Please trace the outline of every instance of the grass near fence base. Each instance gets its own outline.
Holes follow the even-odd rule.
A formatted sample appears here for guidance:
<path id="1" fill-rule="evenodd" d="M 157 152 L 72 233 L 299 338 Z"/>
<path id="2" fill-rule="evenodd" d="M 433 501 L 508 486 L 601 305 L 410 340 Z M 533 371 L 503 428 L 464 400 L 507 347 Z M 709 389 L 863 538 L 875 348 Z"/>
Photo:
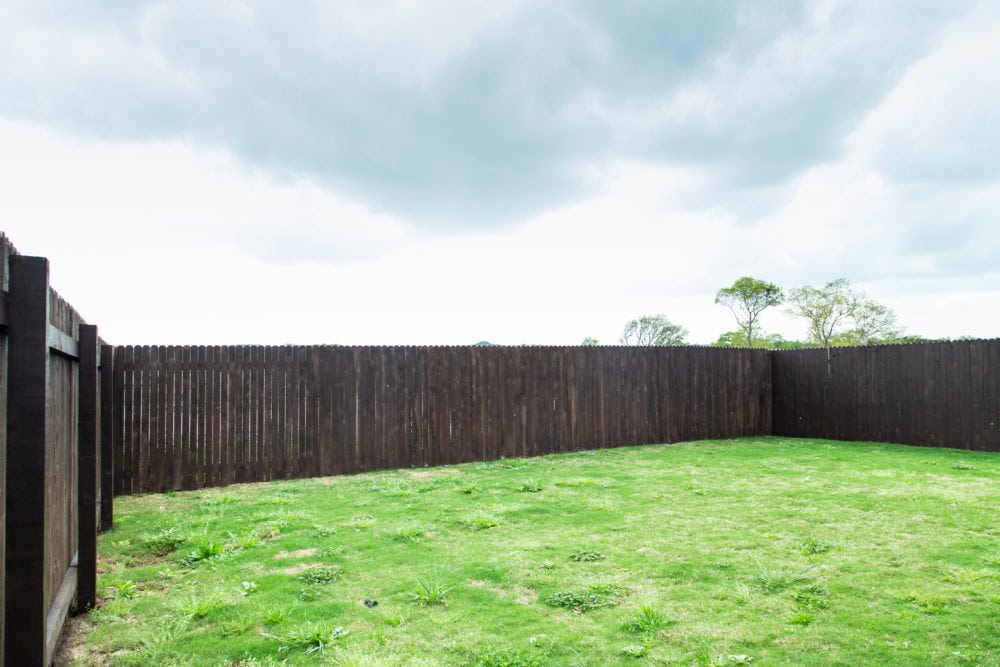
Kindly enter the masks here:
<path id="1" fill-rule="evenodd" d="M 265 665 L 279 664 L 528 666 L 533 665 L 1000 665 L 1000 456 L 963 451 L 769 437 L 628 448 L 485 463 L 118 499 L 116 528 L 100 538 L 100 607 L 72 624 L 61 655 L 68 664 L 165 665 Z"/>

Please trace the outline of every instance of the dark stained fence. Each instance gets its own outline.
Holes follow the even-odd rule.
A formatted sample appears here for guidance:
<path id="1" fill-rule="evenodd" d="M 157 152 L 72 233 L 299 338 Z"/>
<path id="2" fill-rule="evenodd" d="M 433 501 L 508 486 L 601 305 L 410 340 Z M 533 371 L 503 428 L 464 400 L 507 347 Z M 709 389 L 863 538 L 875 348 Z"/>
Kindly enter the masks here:
<path id="1" fill-rule="evenodd" d="M 114 349 L 115 493 L 149 492 L 395 468 L 445 464 L 626 445 L 767 434 L 771 426 L 771 361 L 767 351 L 680 347 L 336 347 L 177 347 L 126 346 Z"/>
<path id="2" fill-rule="evenodd" d="M 954 342 L 844 348 L 833 348 L 828 363 L 826 350 L 793 350 L 773 352 L 773 431 L 774 435 L 886 442 L 1000 452 L 1000 339 Z"/>
<path id="3" fill-rule="evenodd" d="M 97 327 L 86 325 L 75 310 L 48 286 L 48 260 L 18 255 L 4 235 L 0 234 L 0 377 L 0 514 L 2 518 L 0 615 L 3 619 L 0 660 L 4 664 L 29 665 L 49 664 L 53 655 L 67 614 L 72 608 L 83 610 L 93 605 L 96 597 L 96 537 L 99 495 L 100 385 Z M 103 494 L 110 498 L 110 487 Z"/>
<path id="4" fill-rule="evenodd" d="M 5 581 L 6 559 L 6 512 L 7 425 L 8 363 L 8 345 L 7 326 L 8 322 L 9 264 L 10 255 L 16 252 L 4 234 L 0 233 L 0 664 L 6 664 L 4 657 L 4 648 L 5 638 L 4 627 L 6 590 Z"/>

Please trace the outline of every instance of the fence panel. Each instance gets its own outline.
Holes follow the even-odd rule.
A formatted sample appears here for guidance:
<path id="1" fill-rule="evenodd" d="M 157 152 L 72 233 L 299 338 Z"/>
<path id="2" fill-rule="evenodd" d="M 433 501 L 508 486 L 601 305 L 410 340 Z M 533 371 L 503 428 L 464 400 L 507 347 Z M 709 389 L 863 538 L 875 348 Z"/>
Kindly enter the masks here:
<path id="1" fill-rule="evenodd" d="M 1000 404 L 997 381 L 1000 358 L 1000 340 L 983 340 L 832 349 L 828 364 L 825 350 L 778 351 L 773 353 L 774 413 L 773 434 L 786 436 L 895 442 L 916 445 L 1000 452 Z"/>
<path id="2" fill-rule="evenodd" d="M 110 521 L 111 503 L 101 504 L 101 476 L 109 479 L 111 455 L 101 459 L 101 421 L 99 406 L 110 410 L 110 403 L 101 397 L 99 340 L 96 327 L 85 325 L 77 312 L 48 285 L 49 266 L 46 258 L 18 256 L 4 235 L 0 236 L 0 318 L 0 515 L 0 613 L 3 619 L 0 641 L 0 661 L 4 664 L 47 664 L 53 655 L 66 618 L 76 600 L 78 610 L 91 608 L 96 596 L 96 536 L 99 512 Z"/>
<path id="3" fill-rule="evenodd" d="M 419 466 L 623 445 L 767 433 L 770 426 L 770 363 L 768 353 L 760 350 L 524 347 L 226 347 L 128 347 L 117 350 L 114 373 L 123 412 L 116 420 L 115 448 L 123 463 L 121 491 L 128 493 L 167 490 L 183 480 L 183 488 L 199 488 L 239 481 L 255 481 L 399 467 Z"/>
<path id="4" fill-rule="evenodd" d="M 9 291 L 8 268 L 10 255 L 15 251 L 4 234 L 0 233 L 0 326 L 0 379 L 0 664 L 4 664 L 4 646 L 5 640 L 4 627 L 6 587 L 5 582 L 6 558 L 6 507 L 7 485 L 6 480 L 7 458 L 7 421 L 8 385 L 9 370 L 8 366 L 7 305 L 7 295 Z"/>

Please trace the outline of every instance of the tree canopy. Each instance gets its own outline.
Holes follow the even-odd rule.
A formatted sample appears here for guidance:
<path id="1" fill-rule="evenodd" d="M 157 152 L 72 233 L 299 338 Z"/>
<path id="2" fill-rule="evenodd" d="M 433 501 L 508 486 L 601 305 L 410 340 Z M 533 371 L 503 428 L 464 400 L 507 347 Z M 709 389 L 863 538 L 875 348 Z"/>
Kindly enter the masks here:
<path id="1" fill-rule="evenodd" d="M 828 283 L 822 288 L 807 286 L 791 290 L 789 297 L 789 313 L 807 320 L 809 341 L 829 349 L 834 345 L 862 345 L 897 340 L 902 332 L 896 321 L 895 313 L 889 308 L 869 299 L 863 292 L 851 288 L 848 279 L 840 278 Z"/>
<path id="2" fill-rule="evenodd" d="M 712 347 L 742 348 L 753 347 L 772 349 L 799 349 L 806 346 L 799 341 L 785 339 L 779 334 L 770 334 L 758 329 L 754 334 L 753 345 L 750 345 L 743 330 L 724 332 L 716 341 L 712 343 Z"/>
<path id="3" fill-rule="evenodd" d="M 736 319 L 744 338 L 752 348 L 756 340 L 754 334 L 755 325 L 759 316 L 766 308 L 779 305 L 784 301 L 784 296 L 780 287 L 772 283 L 747 276 L 743 276 L 735 281 L 732 286 L 720 289 L 716 294 L 715 303 L 729 307 Z"/>
<path id="4" fill-rule="evenodd" d="M 688 332 L 685 327 L 672 323 L 664 314 L 643 316 L 630 321 L 625 326 L 619 342 L 624 345 L 648 346 L 684 345 Z"/>

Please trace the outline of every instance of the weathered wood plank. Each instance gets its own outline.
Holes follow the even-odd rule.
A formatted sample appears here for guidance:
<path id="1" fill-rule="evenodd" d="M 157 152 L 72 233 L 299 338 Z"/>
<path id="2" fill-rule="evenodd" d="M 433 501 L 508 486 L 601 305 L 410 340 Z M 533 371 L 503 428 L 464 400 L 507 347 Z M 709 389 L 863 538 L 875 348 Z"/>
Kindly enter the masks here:
<path id="1" fill-rule="evenodd" d="M 120 428 L 115 410 L 115 398 L 117 394 L 115 384 L 114 347 L 106 344 L 101 346 L 100 419 L 100 531 L 110 530 L 113 525 L 113 511 L 115 450 L 114 445 L 115 435 Z"/>
<path id="2" fill-rule="evenodd" d="M 50 383 L 48 334 L 49 318 L 48 262 L 44 258 L 16 256 L 10 258 L 9 320 L 7 329 L 8 355 L 7 448 L 5 574 L 5 661 L 13 665 L 47 665 L 46 645 L 48 601 L 45 593 L 46 451 L 49 423 L 47 409 Z"/>
<path id="3" fill-rule="evenodd" d="M 99 372 L 98 368 L 100 351 L 96 325 L 79 325 L 79 374 L 78 413 L 79 425 L 78 456 L 77 511 L 78 548 L 77 611 L 88 611 L 96 602 L 97 512 L 98 469 L 97 464 L 100 443 L 99 430 Z"/>

